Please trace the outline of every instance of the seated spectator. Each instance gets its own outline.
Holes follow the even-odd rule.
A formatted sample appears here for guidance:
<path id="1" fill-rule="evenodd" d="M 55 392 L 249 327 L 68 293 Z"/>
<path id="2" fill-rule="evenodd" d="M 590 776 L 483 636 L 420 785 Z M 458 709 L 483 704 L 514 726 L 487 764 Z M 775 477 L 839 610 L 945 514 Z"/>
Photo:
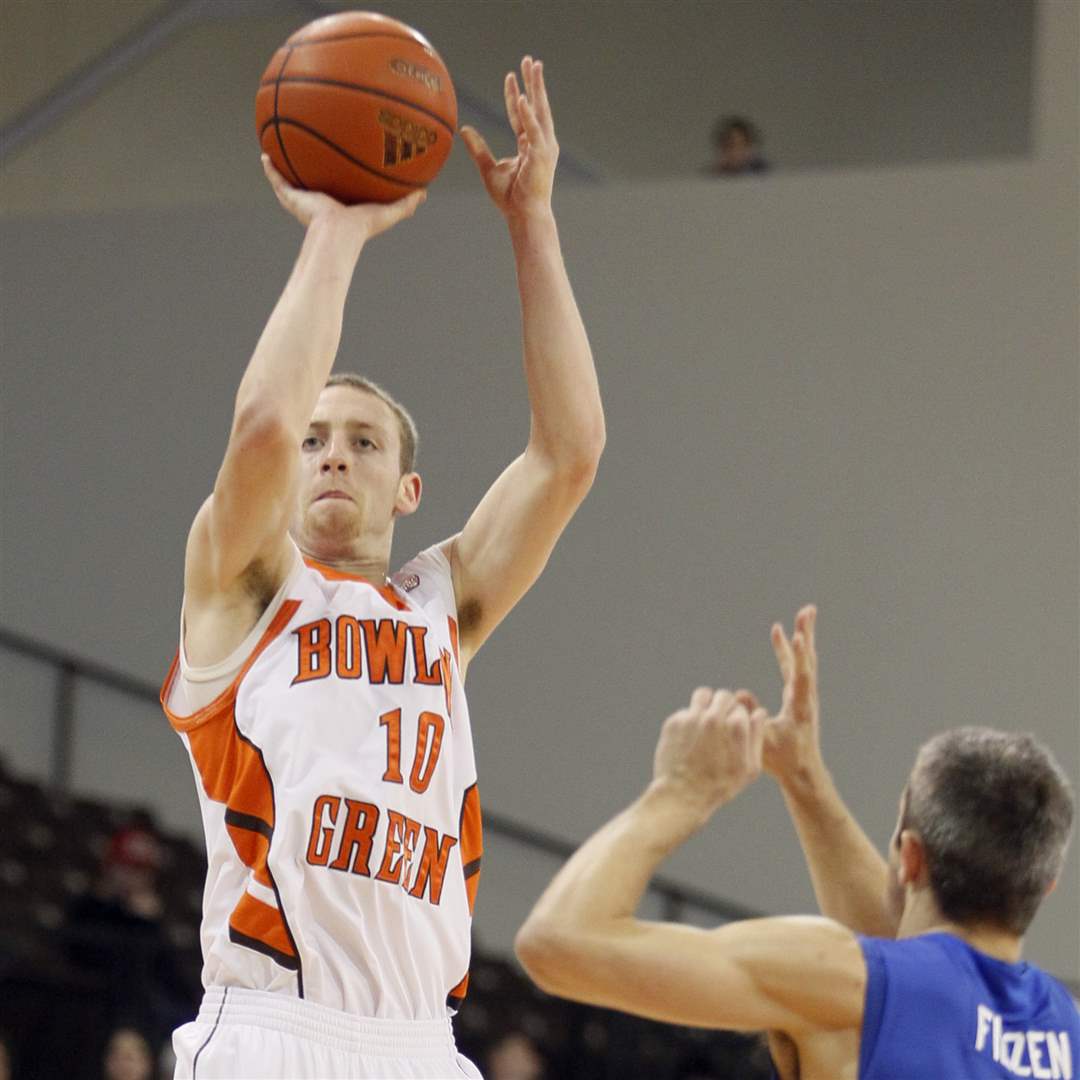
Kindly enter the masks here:
<path id="1" fill-rule="evenodd" d="M 107 1043 L 103 1060 L 103 1080 L 152 1080 L 154 1073 L 154 1065 L 150 1044 L 144 1035 L 134 1028 L 122 1027 L 113 1031 Z"/>
<path id="2" fill-rule="evenodd" d="M 715 156 L 709 171 L 712 175 L 726 177 L 763 173 L 769 168 L 768 162 L 762 157 L 760 147 L 760 135 L 754 124 L 746 118 L 735 116 L 724 116 L 719 119 L 714 127 L 712 138 Z"/>
<path id="3" fill-rule="evenodd" d="M 484 1074 L 487 1080 L 542 1080 L 545 1075 L 545 1067 L 544 1060 L 533 1040 L 520 1031 L 511 1031 L 498 1040 L 489 1051 L 486 1057 Z"/>
<path id="4" fill-rule="evenodd" d="M 131 1019 L 158 1038 L 189 1017 L 198 996 L 198 987 L 188 985 L 162 927 L 163 904 L 157 884 L 162 862 L 162 847 L 149 818 L 144 818 L 117 831 L 109 842 L 94 889 L 71 904 L 68 921 L 68 949 L 71 959 L 86 971 L 103 977 L 112 1020 L 115 1024 L 121 1016 Z"/>

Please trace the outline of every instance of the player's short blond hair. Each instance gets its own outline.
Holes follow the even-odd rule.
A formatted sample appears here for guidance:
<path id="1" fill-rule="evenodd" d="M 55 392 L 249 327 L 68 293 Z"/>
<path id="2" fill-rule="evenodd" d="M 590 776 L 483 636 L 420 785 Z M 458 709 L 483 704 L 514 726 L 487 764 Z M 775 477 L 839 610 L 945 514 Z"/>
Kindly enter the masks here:
<path id="1" fill-rule="evenodd" d="M 330 375 L 325 385 L 326 388 L 344 385 L 371 394 L 385 403 L 393 412 L 398 423 L 400 439 L 400 467 L 402 475 L 414 471 L 418 454 L 419 438 L 416 425 L 411 415 L 401 404 L 379 385 L 364 376 L 349 372 L 337 372 Z"/>

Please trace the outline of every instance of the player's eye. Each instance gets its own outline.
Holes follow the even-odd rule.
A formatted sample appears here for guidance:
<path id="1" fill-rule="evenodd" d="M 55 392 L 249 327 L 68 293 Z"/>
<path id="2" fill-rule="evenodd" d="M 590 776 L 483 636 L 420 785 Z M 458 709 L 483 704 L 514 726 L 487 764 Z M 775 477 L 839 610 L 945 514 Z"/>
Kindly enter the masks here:
<path id="1" fill-rule="evenodd" d="M 314 450 L 318 448 L 319 442 L 318 436 L 310 435 L 303 439 L 301 446 L 303 450 Z"/>
<path id="2" fill-rule="evenodd" d="M 376 445 L 369 437 L 358 437 L 355 442 L 357 446 L 363 449 L 375 449 Z"/>

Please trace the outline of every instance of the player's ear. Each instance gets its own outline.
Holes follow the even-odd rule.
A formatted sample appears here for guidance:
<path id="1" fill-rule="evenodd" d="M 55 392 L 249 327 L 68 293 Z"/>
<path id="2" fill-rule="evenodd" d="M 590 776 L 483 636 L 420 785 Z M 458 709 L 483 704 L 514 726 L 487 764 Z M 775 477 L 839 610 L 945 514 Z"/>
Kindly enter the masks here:
<path id="1" fill-rule="evenodd" d="M 398 491 L 394 506 L 395 515 L 406 516 L 413 513 L 418 507 L 421 499 L 422 489 L 422 483 L 420 475 L 414 472 L 409 472 L 402 475 L 399 481 Z"/>
<path id="2" fill-rule="evenodd" d="M 924 846 L 920 837 L 913 830 L 905 829 L 899 833 L 899 854 L 898 881 L 903 886 L 923 884 L 928 875 Z"/>

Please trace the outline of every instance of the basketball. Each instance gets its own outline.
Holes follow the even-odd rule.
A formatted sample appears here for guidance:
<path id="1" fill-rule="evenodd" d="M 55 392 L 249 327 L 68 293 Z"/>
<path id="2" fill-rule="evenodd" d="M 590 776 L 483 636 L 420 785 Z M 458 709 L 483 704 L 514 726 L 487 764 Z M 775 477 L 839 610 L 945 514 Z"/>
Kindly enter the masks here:
<path id="1" fill-rule="evenodd" d="M 316 19 L 293 34 L 275 53 L 264 72 L 256 96 L 256 124 L 260 144 L 282 176 L 295 187 L 323 192 L 345 203 L 393 201 L 431 183 L 448 158 L 457 122 L 457 103 L 450 76 L 441 58 L 422 35 L 400 21 L 372 12 L 346 12 Z"/>

